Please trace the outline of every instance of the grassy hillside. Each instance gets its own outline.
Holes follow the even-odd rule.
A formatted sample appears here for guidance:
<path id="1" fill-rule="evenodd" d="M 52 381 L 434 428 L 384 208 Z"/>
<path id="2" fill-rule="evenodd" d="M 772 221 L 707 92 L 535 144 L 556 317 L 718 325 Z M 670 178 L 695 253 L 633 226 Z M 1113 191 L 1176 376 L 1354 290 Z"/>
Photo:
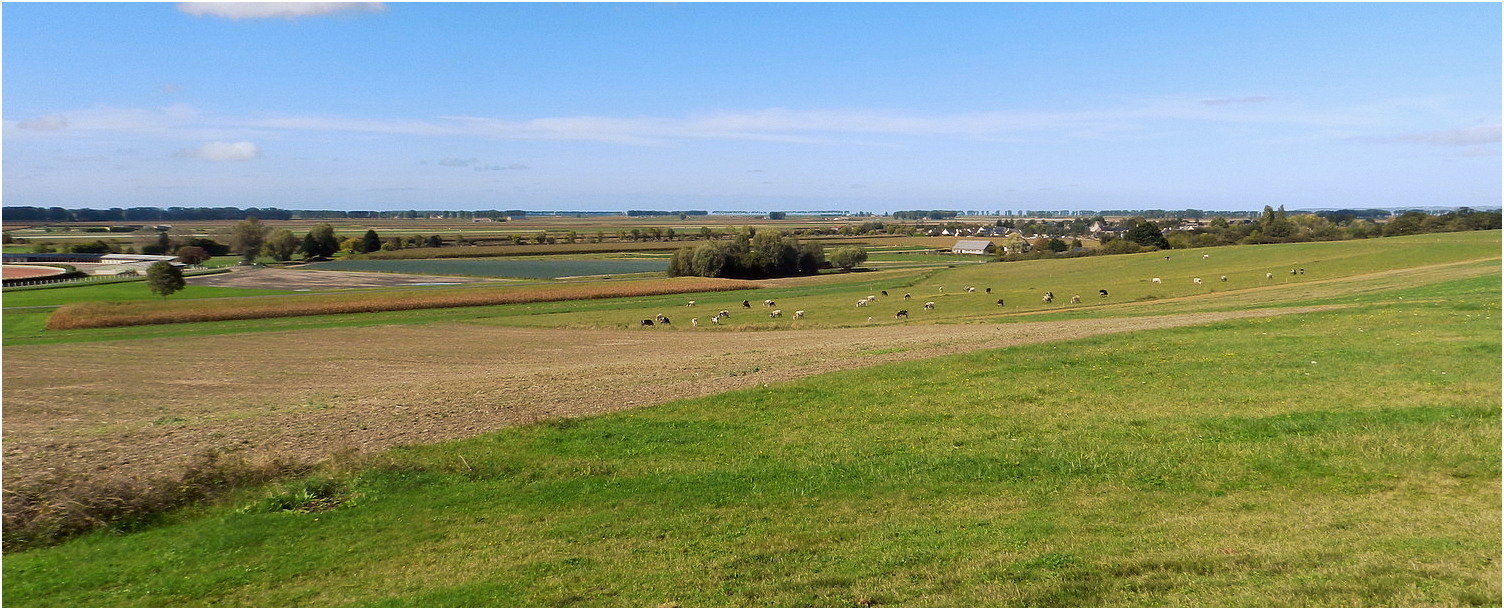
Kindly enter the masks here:
<path id="1" fill-rule="evenodd" d="M 230 506 L 189 510 L 157 527 L 5 556 L 5 601 L 15 606 L 806 606 L 1500 606 L 1500 285 L 1497 273 L 1473 269 L 1462 278 L 1419 272 L 1359 281 L 1363 289 L 1310 295 L 1317 281 L 1396 266 L 1309 243 L 1258 260 L 1255 248 L 1215 250 L 1158 274 L 1182 278 L 1200 261 L 1223 261 L 1242 275 L 1312 260 L 1300 289 L 1260 291 L 1290 302 L 1335 297 L 1337 310 L 995 350 L 814 377 L 607 416 L 547 422 L 455 443 L 400 449 L 367 464 L 244 495 Z M 1110 281 L 1127 293 L 1157 261 L 1123 257 L 1000 266 L 1029 291 L 1054 278 L 1057 294 Z M 1426 265 L 1469 258 L 1428 242 L 1410 253 Z M 982 284 L 979 270 L 960 268 L 924 281 Z M 778 297 L 850 299 L 815 287 L 792 287 Z M 1155 301 L 1189 295 L 1190 287 L 1168 284 L 1153 289 Z"/>

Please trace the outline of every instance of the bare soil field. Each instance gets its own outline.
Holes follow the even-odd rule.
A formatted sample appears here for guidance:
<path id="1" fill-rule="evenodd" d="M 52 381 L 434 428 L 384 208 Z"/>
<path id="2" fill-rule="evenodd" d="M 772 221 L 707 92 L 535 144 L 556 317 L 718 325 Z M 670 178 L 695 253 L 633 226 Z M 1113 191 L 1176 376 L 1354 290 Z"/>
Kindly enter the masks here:
<path id="1" fill-rule="evenodd" d="M 462 284 L 506 281 L 489 278 L 415 275 L 367 272 L 324 271 L 318 270 L 259 268 L 261 269 L 237 269 L 227 273 L 187 278 L 190 285 L 284 290 L 315 290 L 395 287 L 440 284 Z"/>
<path id="2" fill-rule="evenodd" d="M 178 474 L 193 457 L 207 450 L 231 450 L 249 457 L 319 461 L 347 448 L 366 453 L 401 445 L 457 439 L 534 421 L 624 410 L 829 372 L 976 350 L 1066 340 L 1108 333 L 1202 324 L 1222 320 L 1287 314 L 1324 309 L 1312 307 L 1092 320 L 998 324 L 899 325 L 821 330 L 707 333 L 673 329 L 525 329 L 466 323 L 341 329 L 6 348 L 3 378 L 4 485 L 9 491 L 57 477 L 129 479 Z M 223 360 L 205 362 L 211 353 Z"/>

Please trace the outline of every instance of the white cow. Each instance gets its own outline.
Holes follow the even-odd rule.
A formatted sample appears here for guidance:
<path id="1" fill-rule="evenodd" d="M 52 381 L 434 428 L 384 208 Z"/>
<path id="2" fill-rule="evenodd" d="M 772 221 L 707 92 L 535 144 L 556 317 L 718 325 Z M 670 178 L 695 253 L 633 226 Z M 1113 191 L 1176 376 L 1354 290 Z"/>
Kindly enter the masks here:
<path id="1" fill-rule="evenodd" d="M 1160 284 L 1162 283 L 1161 278 L 1157 277 L 1151 279 L 1151 283 L 1156 284 Z"/>
<path id="2" fill-rule="evenodd" d="M 1201 278 L 1197 277 L 1196 277 L 1192 280 L 1195 285 L 1201 285 L 1203 282 Z"/>
<path id="3" fill-rule="evenodd" d="M 794 319 L 802 319 L 805 314 L 805 310 L 798 310 L 794 312 Z"/>
<path id="4" fill-rule="evenodd" d="M 770 317 L 775 318 L 782 316 L 782 309 L 775 309 L 770 313 Z"/>
<path id="5" fill-rule="evenodd" d="M 692 300 L 691 300 L 686 303 L 687 308 L 688 307 L 692 307 L 696 306 L 696 301 Z"/>
<path id="6" fill-rule="evenodd" d="M 927 302 L 922 306 L 926 310 L 933 310 L 935 307 L 935 302 Z"/>

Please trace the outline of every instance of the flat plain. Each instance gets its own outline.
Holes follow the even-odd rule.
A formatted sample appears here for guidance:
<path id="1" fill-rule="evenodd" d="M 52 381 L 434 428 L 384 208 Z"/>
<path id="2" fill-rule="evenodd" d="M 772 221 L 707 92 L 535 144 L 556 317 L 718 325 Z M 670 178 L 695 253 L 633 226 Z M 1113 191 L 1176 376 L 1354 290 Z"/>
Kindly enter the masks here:
<path id="1" fill-rule="evenodd" d="M 247 509 L 313 489 L 295 480 L 243 491 L 227 504 L 198 507 L 147 527 L 6 555 L 4 594 L 18 605 L 1048 606 L 1496 606 L 1499 602 L 1499 234 L 1492 232 L 1331 243 L 1209 249 L 1151 255 L 944 267 L 771 281 L 754 290 L 407 312 L 37 333 L 7 338 L 5 372 L 6 490 L 62 478 L 143 479 L 178 472 L 205 450 L 311 462 L 362 454 L 365 466 L 329 472 L 342 500 L 320 511 Z M 1081 304 L 1039 302 L 1045 289 L 1086 296 Z M 642 328 L 636 322 L 661 311 L 675 318 L 670 327 Z M 877 308 L 857 308 L 854 301 L 882 289 Z M 733 313 L 724 327 L 705 320 L 722 307 Z M 786 314 L 773 319 L 763 299 L 776 299 Z"/>

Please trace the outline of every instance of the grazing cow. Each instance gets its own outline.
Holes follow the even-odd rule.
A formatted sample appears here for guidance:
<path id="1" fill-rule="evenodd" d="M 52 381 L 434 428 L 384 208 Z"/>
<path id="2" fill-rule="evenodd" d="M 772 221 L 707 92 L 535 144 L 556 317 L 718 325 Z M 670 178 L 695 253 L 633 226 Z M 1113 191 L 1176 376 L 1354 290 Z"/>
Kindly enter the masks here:
<path id="1" fill-rule="evenodd" d="M 1109 296 L 1109 294 L 1108 290 L 1104 289 L 1099 289 L 1098 293 L 1100 297 L 1105 297 Z"/>
<path id="2" fill-rule="evenodd" d="M 895 314 L 895 318 L 900 318 L 907 319 L 910 313 L 906 310 L 900 310 Z"/>
<path id="3" fill-rule="evenodd" d="M 794 312 L 794 319 L 802 319 L 805 314 L 805 310 L 798 310 Z"/>
<path id="4" fill-rule="evenodd" d="M 1205 260 L 1210 258 L 1210 255 L 1208 254 L 1203 254 L 1202 258 Z"/>
<path id="5" fill-rule="evenodd" d="M 782 309 L 775 309 L 770 313 L 770 317 L 773 318 L 782 317 Z"/>
<path id="6" fill-rule="evenodd" d="M 869 315 L 866 319 L 867 324 L 868 323 L 871 323 L 873 320 L 874 319 L 870 316 Z"/>
<path id="7" fill-rule="evenodd" d="M 1266 279 L 1273 279 L 1274 276 L 1271 271 L 1270 273 L 1266 273 Z"/>
<path id="8" fill-rule="evenodd" d="M 696 302 L 697 301 L 691 300 L 687 302 L 686 306 L 688 307 L 692 307 L 696 306 Z"/>
<path id="9" fill-rule="evenodd" d="M 904 299 L 907 300 L 911 298 L 911 294 L 909 293 L 905 293 L 903 296 Z"/>
<path id="10" fill-rule="evenodd" d="M 968 286 L 963 289 L 967 293 L 975 293 L 975 287 L 969 286 Z"/>
<path id="11" fill-rule="evenodd" d="M 1296 269 L 1291 268 L 1290 273 L 1292 275 L 1296 275 L 1297 273 Z"/>
<path id="12" fill-rule="evenodd" d="M 1004 305 L 1004 301 L 1003 299 L 999 299 L 995 302 L 999 307 L 1003 307 Z"/>
<path id="13" fill-rule="evenodd" d="M 943 293 L 944 288 L 943 286 L 939 286 L 938 288 L 938 292 Z"/>
<path id="14" fill-rule="evenodd" d="M 654 326 L 654 321 L 650 319 L 644 319 L 640 322 L 640 326 L 647 326 L 649 327 Z"/>
<path id="15" fill-rule="evenodd" d="M 926 310 L 933 310 L 935 307 L 935 302 L 927 302 L 922 306 Z"/>
<path id="16" fill-rule="evenodd" d="M 1053 299 L 1053 294 L 1049 293 L 1043 294 L 1042 301 L 1045 303 L 1052 303 Z"/>
<path id="17" fill-rule="evenodd" d="M 775 301 L 770 299 L 764 301 L 764 305 L 767 307 L 775 307 L 776 305 Z"/>
<path id="18" fill-rule="evenodd" d="M 1082 301 L 1079 295 L 1073 295 L 1071 298 L 1070 302 L 1073 304 L 1078 304 Z"/>
<path id="19" fill-rule="evenodd" d="M 1201 285 L 1203 282 L 1201 278 L 1197 277 L 1196 277 L 1192 280 L 1195 285 Z"/>
<path id="20" fill-rule="evenodd" d="M 747 309 L 751 308 L 750 302 L 748 300 L 744 300 L 742 303 L 742 308 Z"/>
<path id="21" fill-rule="evenodd" d="M 1162 283 L 1161 278 L 1157 277 L 1151 279 L 1151 283 L 1156 284 L 1160 284 Z"/>
<path id="22" fill-rule="evenodd" d="M 1220 281 L 1225 282 L 1229 281 L 1228 280 L 1228 278 L 1226 275 L 1222 275 L 1221 277 L 1220 275 Z"/>
<path id="23" fill-rule="evenodd" d="M 692 318 L 691 321 L 692 327 L 697 327 L 698 325 L 698 318 Z"/>
<path id="24" fill-rule="evenodd" d="M 711 318 L 711 323 L 719 325 L 720 323 L 722 318 L 723 317 L 718 315 Z"/>
<path id="25" fill-rule="evenodd" d="M 864 298 L 857 301 L 857 307 L 863 307 L 867 306 L 870 302 L 868 299 Z"/>
<path id="26" fill-rule="evenodd" d="M 889 296 L 887 291 L 886 290 L 882 290 L 880 293 L 883 297 Z"/>
<path id="27" fill-rule="evenodd" d="M 729 311 L 724 309 L 719 312 L 718 311 L 718 316 L 722 318 L 726 318 L 729 317 Z"/>
<path id="28" fill-rule="evenodd" d="M 987 294 L 991 294 L 992 290 L 993 289 L 989 287 L 985 289 L 985 293 Z"/>
<path id="29" fill-rule="evenodd" d="M 663 325 L 671 325 L 670 319 L 665 316 L 659 315 L 659 323 Z"/>
<path id="30" fill-rule="evenodd" d="M 1169 261 L 1167 260 L 1171 260 L 1171 257 L 1169 256 L 1163 256 L 1164 260 Z"/>
<path id="31" fill-rule="evenodd" d="M 1300 268 L 1299 270 L 1299 274 L 1303 275 L 1305 272 L 1304 268 Z"/>

